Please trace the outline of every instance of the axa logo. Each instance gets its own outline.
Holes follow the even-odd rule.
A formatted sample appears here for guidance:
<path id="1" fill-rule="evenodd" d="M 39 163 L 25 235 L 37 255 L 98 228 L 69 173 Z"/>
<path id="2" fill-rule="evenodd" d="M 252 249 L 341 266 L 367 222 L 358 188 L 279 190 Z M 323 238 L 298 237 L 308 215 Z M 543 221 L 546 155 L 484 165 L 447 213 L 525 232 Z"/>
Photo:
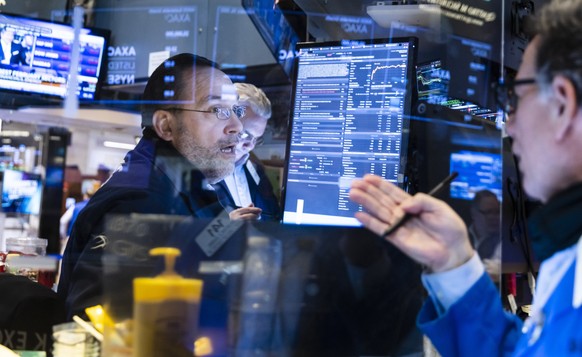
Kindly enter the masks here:
<path id="1" fill-rule="evenodd" d="M 368 29 L 366 25 L 365 24 L 349 23 L 342 23 L 342 28 L 345 32 L 350 33 L 366 34 L 368 33 Z"/>
<path id="2" fill-rule="evenodd" d="M 278 58 L 280 62 L 283 62 L 289 59 L 293 59 L 295 57 L 299 55 L 299 53 L 291 50 L 288 51 L 283 49 L 279 51 L 279 55 Z"/>
<path id="3" fill-rule="evenodd" d="M 190 23 L 191 19 L 190 14 L 186 13 L 170 13 L 164 15 L 165 19 L 167 23 Z"/>
<path id="4" fill-rule="evenodd" d="M 120 57 L 132 57 L 136 56 L 136 52 L 134 47 L 132 46 L 110 46 L 108 49 L 108 56 L 113 57 L 113 56 Z"/>

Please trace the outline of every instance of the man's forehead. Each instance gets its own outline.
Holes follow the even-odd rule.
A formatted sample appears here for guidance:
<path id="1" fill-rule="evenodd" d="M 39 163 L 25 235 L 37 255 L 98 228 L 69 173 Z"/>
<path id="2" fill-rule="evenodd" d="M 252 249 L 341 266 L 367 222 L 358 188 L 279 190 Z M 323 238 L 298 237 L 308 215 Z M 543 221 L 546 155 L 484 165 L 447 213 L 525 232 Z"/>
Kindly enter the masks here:
<path id="1" fill-rule="evenodd" d="M 194 88 L 197 92 L 195 96 L 198 100 L 209 101 L 238 101 L 238 95 L 235 87 L 227 76 L 220 70 L 212 68 L 205 68 L 194 72 L 194 83 L 196 83 Z"/>
<path id="2" fill-rule="evenodd" d="M 229 83 L 227 83 L 220 85 L 220 89 L 219 89 L 221 100 L 235 101 L 239 101 L 238 100 L 239 97 L 235 87 L 229 80 Z"/>
<path id="3" fill-rule="evenodd" d="M 536 72 L 536 59 L 537 51 L 539 46 L 540 38 L 535 36 L 534 39 L 528 44 L 522 57 L 522 61 L 519 68 L 517 79 L 524 78 L 530 78 L 535 76 Z"/>
<path id="4" fill-rule="evenodd" d="M 226 81 L 232 84 L 229 77 L 223 72 L 219 69 L 211 67 L 197 67 L 191 72 L 196 78 L 197 76 L 197 81 L 203 80 L 218 81 Z"/>
<path id="5" fill-rule="evenodd" d="M 210 102 L 213 101 L 238 101 L 238 95 L 235 89 L 234 93 L 230 88 L 230 87 L 234 88 L 234 86 L 225 84 L 216 89 L 211 89 L 209 94 L 201 98 L 202 100 Z"/>

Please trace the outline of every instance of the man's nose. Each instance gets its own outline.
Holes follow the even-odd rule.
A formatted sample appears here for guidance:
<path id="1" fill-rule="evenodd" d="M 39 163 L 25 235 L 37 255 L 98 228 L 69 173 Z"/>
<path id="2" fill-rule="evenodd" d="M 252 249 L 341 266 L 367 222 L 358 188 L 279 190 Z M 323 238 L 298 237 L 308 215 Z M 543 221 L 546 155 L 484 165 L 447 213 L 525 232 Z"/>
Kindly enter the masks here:
<path id="1" fill-rule="evenodd" d="M 238 135 L 243 130 L 243 126 L 241 120 L 235 115 L 231 115 L 228 121 L 227 125 L 225 129 L 228 134 L 236 134 Z"/>

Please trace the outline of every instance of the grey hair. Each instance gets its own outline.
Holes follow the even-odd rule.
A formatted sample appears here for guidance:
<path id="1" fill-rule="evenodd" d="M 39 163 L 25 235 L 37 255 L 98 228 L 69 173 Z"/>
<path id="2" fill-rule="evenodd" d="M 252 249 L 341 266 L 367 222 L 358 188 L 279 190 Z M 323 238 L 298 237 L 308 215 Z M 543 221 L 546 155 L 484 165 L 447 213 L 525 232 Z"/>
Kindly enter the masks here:
<path id="1" fill-rule="evenodd" d="M 239 102 L 242 104 L 248 104 L 256 114 L 269 120 L 272 114 L 271 103 L 264 91 L 257 87 L 252 84 L 246 83 L 234 83 L 236 89 L 239 96 Z"/>
<path id="2" fill-rule="evenodd" d="M 561 75 L 571 80 L 576 90 L 576 99 L 578 104 L 582 106 L 582 0 L 553 0 L 540 11 L 536 24 L 536 34 L 541 38 L 536 59 L 536 67 L 538 71 L 537 80 L 542 90 L 546 91 L 550 86 L 553 80 L 557 75 Z"/>

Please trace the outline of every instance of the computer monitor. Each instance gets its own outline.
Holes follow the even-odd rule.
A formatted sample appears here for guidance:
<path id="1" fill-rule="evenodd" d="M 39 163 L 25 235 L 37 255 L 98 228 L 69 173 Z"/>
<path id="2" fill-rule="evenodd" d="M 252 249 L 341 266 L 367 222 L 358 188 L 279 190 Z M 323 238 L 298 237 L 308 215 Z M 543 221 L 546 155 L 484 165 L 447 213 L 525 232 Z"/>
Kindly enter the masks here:
<path id="1" fill-rule="evenodd" d="M 29 214 L 38 215 L 40 211 L 42 192 L 42 179 L 40 175 L 11 169 L 6 169 L 0 173 L 2 188 L 2 211 L 10 215 L 19 214 Z"/>
<path id="2" fill-rule="evenodd" d="M 8 91 L 14 94 L 32 95 L 58 100 L 66 97 L 69 80 L 69 74 L 73 59 L 72 55 L 75 32 L 71 25 L 39 19 L 29 18 L 19 15 L 3 13 L 0 16 L 0 37 L 3 43 L 0 49 L 0 91 Z M 92 101 L 98 98 L 100 89 L 103 82 L 106 70 L 106 53 L 110 34 L 109 30 L 90 28 L 81 28 L 79 35 L 79 44 L 78 85 L 77 92 L 80 100 Z"/>
<path id="3" fill-rule="evenodd" d="M 295 30 L 281 9 L 277 6 L 273 6 L 273 1 L 267 0 L 242 0 L 242 5 L 264 41 L 264 42 L 288 75 L 292 71 L 293 59 L 293 50 L 300 37 Z"/>
<path id="4" fill-rule="evenodd" d="M 451 198 L 468 200 L 472 200 L 477 192 L 484 190 L 488 190 L 494 193 L 498 198 L 501 203 L 502 199 L 502 157 L 500 152 L 495 153 L 466 150 L 461 150 L 450 153 L 450 170 L 458 172 L 460 176 L 450 185 Z"/>
<path id="5" fill-rule="evenodd" d="M 414 83 L 417 40 L 413 37 L 377 40 L 317 43 L 301 43 L 297 45 L 297 56 L 293 81 L 292 113 L 287 144 L 285 173 L 283 183 L 283 223 L 346 226 L 360 226 L 353 214 L 362 208 L 348 199 L 351 181 L 368 173 L 377 174 L 394 183 L 402 184 L 406 159 L 409 119 L 414 93 Z"/>
<path id="6" fill-rule="evenodd" d="M 421 63 L 416 66 L 416 74 L 418 98 L 419 101 L 425 101 L 434 104 L 439 104 L 448 98 L 449 85 L 450 79 L 450 71 L 444 69 L 440 59 L 429 61 L 430 62 Z"/>
<path id="7" fill-rule="evenodd" d="M 455 86 L 451 90 L 451 71 L 443 65 L 441 59 L 437 59 L 427 62 L 421 63 L 416 66 L 417 93 L 419 102 L 426 102 L 432 104 L 440 105 L 472 115 L 493 121 L 498 117 L 496 111 L 462 99 L 460 99 L 468 96 L 455 97 L 450 95 L 451 92 L 459 93 L 459 85 Z M 476 81 L 472 86 L 483 86 L 485 80 L 481 79 Z M 468 92 L 475 93 L 475 90 L 465 87 Z M 464 77 L 476 79 L 477 75 L 472 75 Z M 485 90 L 483 96 L 487 95 Z"/>

